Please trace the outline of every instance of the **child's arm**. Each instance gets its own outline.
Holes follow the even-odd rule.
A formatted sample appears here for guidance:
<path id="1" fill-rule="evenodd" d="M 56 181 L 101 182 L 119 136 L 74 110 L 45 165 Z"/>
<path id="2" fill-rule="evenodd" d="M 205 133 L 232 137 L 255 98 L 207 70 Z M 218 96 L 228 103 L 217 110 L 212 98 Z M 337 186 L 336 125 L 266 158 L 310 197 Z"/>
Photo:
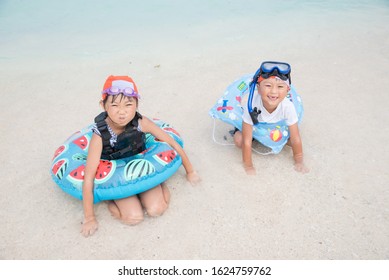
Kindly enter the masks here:
<path id="1" fill-rule="evenodd" d="M 302 173 L 306 173 L 310 170 L 304 165 L 303 156 L 302 142 L 299 133 L 298 124 L 296 123 L 290 126 L 289 127 L 290 138 L 290 142 L 293 152 L 293 154 L 295 170 Z"/>
<path id="2" fill-rule="evenodd" d="M 243 122 L 242 135 L 242 153 L 243 165 L 245 170 L 248 175 L 255 175 L 256 173 L 255 167 L 253 166 L 252 157 L 252 133 L 253 129 L 251 125 L 247 123 Z"/>
<path id="3" fill-rule="evenodd" d="M 148 118 L 143 116 L 141 121 L 141 125 L 142 131 L 146 133 L 151 133 L 155 137 L 168 144 L 181 156 L 182 162 L 187 174 L 186 176 L 188 181 L 193 185 L 199 182 L 200 178 L 195 171 L 188 157 L 182 147 L 171 137 L 164 131 Z"/>
<path id="4" fill-rule="evenodd" d="M 83 197 L 84 219 L 82 225 L 81 233 L 86 237 L 93 235 L 98 228 L 98 223 L 95 216 L 93 203 L 94 197 L 93 193 L 94 189 L 94 180 L 95 176 L 100 160 L 102 148 L 102 142 L 101 137 L 93 133 L 91 140 L 88 150 L 88 155 L 85 169 L 84 174 L 84 179 L 82 191 Z"/>

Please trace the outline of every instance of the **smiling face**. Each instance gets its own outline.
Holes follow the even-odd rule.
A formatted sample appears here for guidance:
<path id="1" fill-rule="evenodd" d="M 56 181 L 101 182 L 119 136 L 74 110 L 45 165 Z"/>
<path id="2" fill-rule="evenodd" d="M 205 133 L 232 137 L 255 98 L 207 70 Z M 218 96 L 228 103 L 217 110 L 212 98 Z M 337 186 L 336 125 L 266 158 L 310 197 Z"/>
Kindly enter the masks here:
<path id="1" fill-rule="evenodd" d="M 271 77 L 261 81 L 258 86 L 258 92 L 261 96 L 262 101 L 263 105 L 268 112 L 272 113 L 283 100 L 286 96 L 289 90 L 289 86 L 282 80 L 276 77 Z"/>
<path id="2" fill-rule="evenodd" d="M 137 107 L 137 99 L 133 97 L 127 97 L 121 94 L 114 96 L 108 96 L 106 100 L 102 105 L 107 113 L 109 118 L 111 128 L 121 129 L 125 127 L 134 117 L 136 113 Z"/>

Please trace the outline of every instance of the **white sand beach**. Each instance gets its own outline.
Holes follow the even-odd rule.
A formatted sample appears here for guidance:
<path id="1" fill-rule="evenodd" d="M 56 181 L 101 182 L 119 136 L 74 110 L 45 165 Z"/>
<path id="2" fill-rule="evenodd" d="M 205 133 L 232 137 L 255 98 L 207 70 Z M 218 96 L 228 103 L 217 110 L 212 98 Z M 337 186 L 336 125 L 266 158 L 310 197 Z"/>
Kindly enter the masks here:
<path id="1" fill-rule="evenodd" d="M 1 194 L 0 260 L 58 259 L 65 260 L 136 259 L 140 260 L 261 259 L 316 259 L 388 260 L 389 256 L 389 129 L 386 122 L 389 118 L 389 51 L 389 6 L 386 1 L 271 1 L 244 1 L 165 1 L 115 1 L 116 5 L 103 1 L 85 1 L 80 7 L 77 1 L 52 1 L 45 2 L 10 1 L 0 4 L 0 123 Z M 99 104 L 100 92 L 106 77 L 111 74 L 133 76 L 142 97 L 138 110 L 146 116 L 159 118 L 173 125 L 185 140 L 185 149 L 202 180 L 200 185 L 193 187 L 186 181 L 183 167 L 167 181 L 171 192 L 171 203 L 164 215 L 157 218 L 148 217 L 139 225 L 130 227 L 111 217 L 105 202 L 95 205 L 99 229 L 91 238 L 85 238 L 79 233 L 83 212 L 81 202 L 62 191 L 52 180 L 49 172 L 54 151 L 74 132 L 93 122 L 93 118 L 100 112 Z M 292 67 L 292 81 L 302 98 L 305 112 L 300 128 L 306 163 L 311 172 L 303 175 L 294 171 L 291 148 L 287 147 L 278 155 L 264 156 L 254 155 L 257 176 L 247 176 L 242 168 L 240 151 L 232 146 L 220 146 L 212 140 L 213 121 L 208 112 L 230 83 L 244 74 L 255 72 L 263 60 L 287 61 Z M 227 135 L 229 127 L 217 121 L 216 138 L 221 141 Z"/>

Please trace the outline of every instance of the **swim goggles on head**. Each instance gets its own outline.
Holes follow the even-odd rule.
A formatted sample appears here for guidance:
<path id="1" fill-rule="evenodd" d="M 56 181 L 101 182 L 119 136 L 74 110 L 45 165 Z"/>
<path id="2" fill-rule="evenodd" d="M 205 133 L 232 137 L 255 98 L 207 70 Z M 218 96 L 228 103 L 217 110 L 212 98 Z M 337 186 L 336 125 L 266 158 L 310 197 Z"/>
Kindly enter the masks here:
<path id="1" fill-rule="evenodd" d="M 273 76 L 279 77 L 283 81 L 289 80 L 289 83 L 291 83 L 290 78 L 291 67 L 288 63 L 280 62 L 268 61 L 264 61 L 266 62 L 263 62 L 258 70 L 259 70 L 256 81 L 260 76 L 266 79 L 270 77 Z"/>
<path id="2" fill-rule="evenodd" d="M 121 89 L 121 88 L 114 86 L 111 87 L 106 89 L 102 91 L 102 94 L 113 95 L 123 94 L 124 96 L 137 98 L 138 100 L 140 97 L 140 96 L 134 89 L 129 87 Z"/>
<path id="3" fill-rule="evenodd" d="M 265 79 L 275 76 L 279 78 L 284 81 L 288 81 L 291 85 L 291 79 L 290 75 L 291 69 L 290 65 L 288 63 L 271 61 L 264 61 L 254 75 L 252 80 L 250 84 L 250 91 L 248 103 L 248 109 L 249 113 L 254 125 L 258 123 L 258 115 L 262 112 L 256 107 L 252 109 L 252 104 L 254 93 L 255 88 L 259 77 L 263 77 Z"/>

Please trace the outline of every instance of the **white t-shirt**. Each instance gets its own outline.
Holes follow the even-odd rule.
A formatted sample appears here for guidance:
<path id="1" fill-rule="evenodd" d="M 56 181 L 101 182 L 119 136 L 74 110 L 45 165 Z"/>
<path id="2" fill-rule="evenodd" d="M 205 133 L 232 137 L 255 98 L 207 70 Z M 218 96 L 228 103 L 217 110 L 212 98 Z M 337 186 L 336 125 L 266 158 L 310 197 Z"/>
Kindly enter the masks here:
<path id="1" fill-rule="evenodd" d="M 298 122 L 298 118 L 297 115 L 296 110 L 293 104 L 289 99 L 285 97 L 284 99 L 271 114 L 264 108 L 260 94 L 257 92 L 255 92 L 253 97 L 252 110 L 256 107 L 262 112 L 258 116 L 258 122 L 276 123 L 284 119 L 288 127 Z M 249 113 L 247 103 L 243 107 L 244 110 L 243 115 L 243 121 L 248 124 L 253 125 L 251 117 Z"/>

